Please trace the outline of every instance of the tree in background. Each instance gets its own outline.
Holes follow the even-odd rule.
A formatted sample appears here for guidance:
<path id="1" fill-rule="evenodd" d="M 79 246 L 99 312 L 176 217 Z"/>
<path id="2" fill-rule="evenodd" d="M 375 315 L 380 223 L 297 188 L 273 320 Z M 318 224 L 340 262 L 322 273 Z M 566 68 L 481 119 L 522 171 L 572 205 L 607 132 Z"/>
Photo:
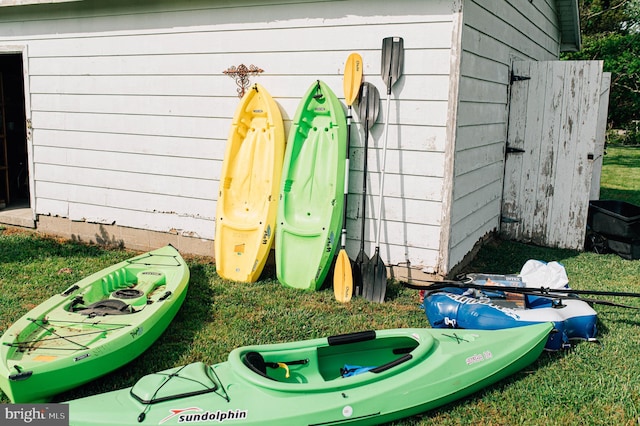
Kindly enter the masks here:
<path id="1" fill-rule="evenodd" d="M 608 120 L 610 128 L 626 130 L 624 143 L 640 144 L 640 130 L 637 125 L 640 118 L 640 0 L 579 0 L 582 38 L 582 51 L 563 54 L 563 59 L 586 60 L 602 60 L 604 64 L 604 71 L 612 74 Z"/>

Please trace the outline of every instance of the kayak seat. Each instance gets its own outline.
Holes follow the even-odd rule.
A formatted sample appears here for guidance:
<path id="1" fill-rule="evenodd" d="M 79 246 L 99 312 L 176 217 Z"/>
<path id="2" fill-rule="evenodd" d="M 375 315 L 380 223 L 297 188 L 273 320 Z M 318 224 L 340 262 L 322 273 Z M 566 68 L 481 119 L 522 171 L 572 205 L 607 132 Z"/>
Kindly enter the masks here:
<path id="1" fill-rule="evenodd" d="M 223 217 L 225 227 L 235 231 L 246 232 L 252 231 L 258 229 L 258 226 L 253 224 L 246 224 L 244 220 L 234 221 L 233 213 L 228 216 Z"/>
<path id="2" fill-rule="evenodd" d="M 266 363 L 264 359 L 260 353 L 253 351 L 247 353 L 244 357 L 243 361 L 247 367 L 256 373 L 264 377 L 274 380 L 274 379 L 268 376 L 266 370 Z"/>
<path id="3" fill-rule="evenodd" d="M 78 314 L 86 315 L 91 318 L 98 316 L 117 315 L 127 315 L 135 312 L 130 305 L 120 300 L 112 299 L 105 299 L 107 300 L 100 301 L 90 305 L 83 309 L 77 311 Z"/>
<path id="4" fill-rule="evenodd" d="M 295 383 L 307 383 L 310 379 L 309 375 L 313 376 L 313 369 L 309 370 L 305 368 L 311 361 L 307 356 L 297 359 L 278 362 L 272 362 L 266 361 L 260 353 L 253 351 L 249 351 L 242 358 L 243 362 L 251 371 L 271 380 L 278 382 Z M 290 366 L 300 366 L 306 371 L 301 375 L 299 370 L 295 371 L 290 370 Z M 274 377 L 266 373 L 268 369 L 274 370 Z"/>
<path id="5" fill-rule="evenodd" d="M 292 226 L 290 222 L 288 227 L 283 232 L 293 235 L 301 237 L 318 237 L 322 235 L 319 229 L 314 229 L 296 228 Z"/>
<path id="6" fill-rule="evenodd" d="M 165 274 L 157 271 L 150 270 L 146 270 L 136 274 L 136 280 L 135 287 L 130 287 L 120 288 L 111 293 L 110 297 L 111 299 L 122 300 L 131 305 L 139 308 L 149 303 L 148 296 L 158 287 L 166 283 L 166 279 Z"/>
<path id="7" fill-rule="evenodd" d="M 110 273 L 102 278 L 102 292 L 106 295 L 111 293 L 119 288 L 128 286 L 131 280 L 127 280 L 127 274 L 125 269 L 119 269 Z"/>

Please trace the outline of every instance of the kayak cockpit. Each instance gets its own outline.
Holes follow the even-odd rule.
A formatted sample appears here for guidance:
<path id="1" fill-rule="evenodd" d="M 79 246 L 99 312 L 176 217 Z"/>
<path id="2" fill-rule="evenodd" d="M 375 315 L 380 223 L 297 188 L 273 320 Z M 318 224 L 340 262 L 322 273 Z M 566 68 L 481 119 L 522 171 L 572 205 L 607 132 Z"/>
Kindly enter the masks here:
<path id="1" fill-rule="evenodd" d="M 166 275 L 161 271 L 150 269 L 144 269 L 137 271 L 130 267 L 123 267 L 101 277 L 89 286 L 81 293 L 72 298 L 65 308 L 65 310 L 90 317 L 129 314 L 138 312 L 155 300 L 162 300 L 163 295 L 158 295 L 166 286 Z M 62 294 L 72 294 L 75 289 L 70 288 Z"/>
<path id="2" fill-rule="evenodd" d="M 267 345 L 239 348 L 231 353 L 229 359 L 236 369 L 236 373 L 243 378 L 253 382 L 261 382 L 264 387 L 287 388 L 294 392 L 299 385 L 300 390 L 323 389 L 346 386 L 355 382 L 366 382 L 380 379 L 404 370 L 424 358 L 434 345 L 432 336 L 403 333 L 387 334 L 379 332 L 367 331 L 312 340 L 310 344 L 295 347 L 285 344 Z"/>

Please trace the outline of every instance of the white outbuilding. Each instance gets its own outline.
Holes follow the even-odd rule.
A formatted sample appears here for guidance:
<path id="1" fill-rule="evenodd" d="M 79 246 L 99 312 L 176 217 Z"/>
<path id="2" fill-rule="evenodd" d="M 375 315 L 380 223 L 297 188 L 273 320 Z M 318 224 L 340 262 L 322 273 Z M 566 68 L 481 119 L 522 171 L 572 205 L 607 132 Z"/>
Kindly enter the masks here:
<path id="1" fill-rule="evenodd" d="M 300 99 L 313 81 L 323 79 L 341 98 L 344 63 L 351 52 L 359 52 L 363 59 L 365 80 L 377 86 L 384 103 L 387 89 L 380 75 L 382 38 L 392 36 L 403 37 L 405 53 L 402 77 L 392 88 L 390 116 L 383 107 L 370 135 L 368 152 L 363 152 L 363 128 L 356 118 L 352 131 L 348 211 L 348 252 L 354 259 L 359 249 L 362 178 L 367 178 L 366 252 L 373 253 L 378 196 L 383 196 L 380 256 L 396 276 L 448 275 L 465 262 L 482 242 L 493 235 L 550 246 L 581 249 L 584 241 L 588 201 L 598 197 L 609 83 L 600 61 L 560 62 L 560 52 L 580 50 L 578 0 L 0 0 L 1 141 L 5 156 L 0 149 L 0 221 L 85 241 L 144 249 L 171 243 L 183 252 L 213 256 L 217 189 L 227 136 L 238 99 L 239 84 L 259 82 L 279 103 L 287 130 Z M 378 194 L 384 120 L 390 121 L 384 194 Z M 363 155 L 368 155 L 369 172 L 363 176 Z"/>

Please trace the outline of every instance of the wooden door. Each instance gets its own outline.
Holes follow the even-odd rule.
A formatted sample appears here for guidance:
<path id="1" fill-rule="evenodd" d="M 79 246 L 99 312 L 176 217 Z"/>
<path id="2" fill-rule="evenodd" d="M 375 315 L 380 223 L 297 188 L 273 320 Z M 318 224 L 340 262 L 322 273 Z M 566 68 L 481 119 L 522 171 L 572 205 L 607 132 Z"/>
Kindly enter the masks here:
<path id="1" fill-rule="evenodd" d="M 607 108 L 600 103 L 603 83 L 609 83 L 603 76 L 601 61 L 548 61 L 538 62 L 523 61 L 514 63 L 510 99 L 502 210 L 501 235 L 506 238 L 550 247 L 583 249 L 594 164 L 601 164 L 594 161 L 604 147 L 604 130 L 597 124 Z"/>

